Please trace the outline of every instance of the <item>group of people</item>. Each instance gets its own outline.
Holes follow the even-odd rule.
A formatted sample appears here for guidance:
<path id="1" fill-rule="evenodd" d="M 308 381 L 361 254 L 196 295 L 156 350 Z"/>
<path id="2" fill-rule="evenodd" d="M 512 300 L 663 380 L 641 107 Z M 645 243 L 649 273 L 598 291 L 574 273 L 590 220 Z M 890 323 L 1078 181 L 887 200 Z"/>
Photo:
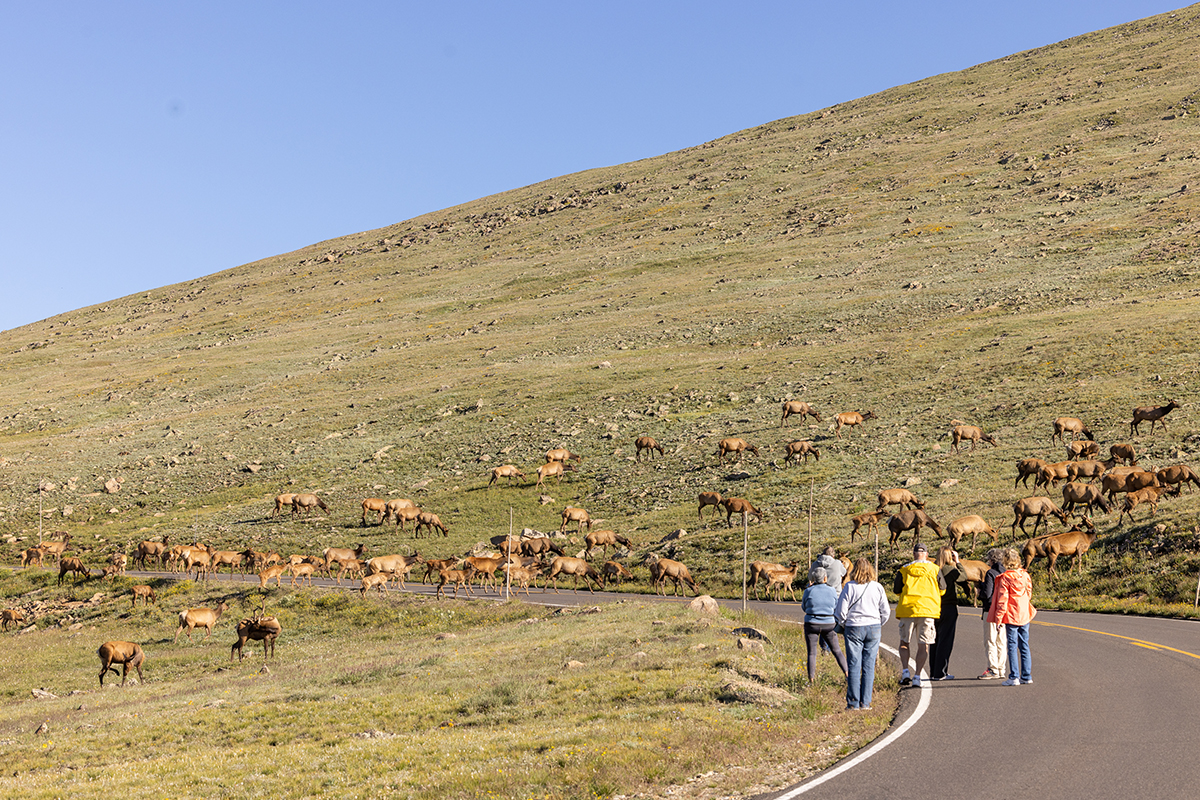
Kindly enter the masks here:
<path id="1" fill-rule="evenodd" d="M 828 546 L 809 571 L 809 585 L 802 598 L 810 683 L 816 679 L 816 659 L 822 647 L 831 652 L 847 680 L 846 709 L 870 709 L 877 656 L 883 628 L 892 615 L 887 596 L 870 561 L 860 557 L 847 575 L 833 548 Z M 951 547 L 942 547 L 932 562 L 925 544 L 915 544 L 912 561 L 897 571 L 893 588 L 899 599 L 896 610 L 900 631 L 901 685 L 920 686 L 927 663 L 931 680 L 951 680 L 949 661 L 954 642 L 958 611 L 957 586 L 964 576 L 958 553 Z M 987 667 L 980 679 L 1004 679 L 1003 685 L 1010 686 L 1032 683 L 1028 629 L 1036 610 L 1031 603 L 1032 582 L 1015 548 L 994 548 L 985 556 L 989 568 L 982 591 Z M 839 646 L 838 634 L 845 640 L 845 654 Z M 915 641 L 915 669 L 910 669 Z"/>

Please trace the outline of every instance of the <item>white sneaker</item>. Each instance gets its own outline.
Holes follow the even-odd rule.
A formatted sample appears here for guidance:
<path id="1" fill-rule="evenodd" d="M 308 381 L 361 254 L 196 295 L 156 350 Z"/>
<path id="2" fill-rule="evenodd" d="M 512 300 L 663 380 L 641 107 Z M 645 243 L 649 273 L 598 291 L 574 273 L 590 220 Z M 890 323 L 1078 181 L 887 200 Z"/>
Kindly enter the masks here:
<path id="1" fill-rule="evenodd" d="M 1030 679 L 1022 681 L 1020 682 L 1024 685 L 1031 685 L 1033 682 L 1031 678 Z"/>
<path id="2" fill-rule="evenodd" d="M 1007 679 L 1000 685 L 1007 686 L 1016 686 L 1021 684 L 1021 681 L 1018 679 Z"/>
<path id="3" fill-rule="evenodd" d="M 917 675 L 912 677 L 912 686 L 918 688 L 922 687 L 922 680 L 920 676 L 921 675 Z"/>

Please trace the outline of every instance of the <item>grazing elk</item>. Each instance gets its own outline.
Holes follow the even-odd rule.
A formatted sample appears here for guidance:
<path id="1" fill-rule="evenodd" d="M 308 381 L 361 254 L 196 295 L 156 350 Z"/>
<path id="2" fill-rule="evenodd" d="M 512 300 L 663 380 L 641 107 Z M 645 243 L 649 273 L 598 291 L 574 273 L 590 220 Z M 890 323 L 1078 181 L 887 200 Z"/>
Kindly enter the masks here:
<path id="1" fill-rule="evenodd" d="M 510 487 L 514 479 L 525 479 L 525 474 L 514 465 L 507 464 L 493 468 L 488 485 L 490 487 L 502 478 L 506 478 Z"/>
<path id="2" fill-rule="evenodd" d="M 888 521 L 888 528 L 890 533 L 889 546 L 895 546 L 903 532 L 913 530 L 913 536 L 914 544 L 920 541 L 920 531 L 923 526 L 929 526 L 939 537 L 942 533 L 940 525 L 921 508 L 903 510 L 892 516 Z"/>
<path id="3" fill-rule="evenodd" d="M 672 581 L 674 585 L 673 596 L 678 596 L 681 582 L 689 587 L 698 595 L 697 583 L 692 577 L 686 566 L 678 561 L 665 558 L 658 558 L 649 562 L 648 566 L 651 574 L 652 583 L 658 592 L 665 596 L 665 584 L 668 579 Z"/>
<path id="4" fill-rule="evenodd" d="M 653 458 L 655 450 L 660 455 L 665 457 L 665 453 L 664 449 L 653 437 L 647 436 L 640 436 L 635 440 L 636 454 L 636 460 L 640 462 L 643 451 L 647 451 L 647 458 Z"/>
<path id="5" fill-rule="evenodd" d="M 763 512 L 755 507 L 747 500 L 743 498 L 733 497 L 729 497 L 720 501 L 721 506 L 726 509 L 727 517 L 727 527 L 732 527 L 732 517 L 735 513 L 740 514 L 744 525 L 748 524 L 750 517 L 755 517 L 760 524 L 763 520 Z"/>
<path id="6" fill-rule="evenodd" d="M 1137 458 L 1135 449 L 1131 443 L 1118 443 L 1110 446 L 1110 457 L 1117 463 L 1127 464 L 1133 466 L 1137 466 Z"/>
<path id="7" fill-rule="evenodd" d="M 811 416 L 815 419 L 817 423 L 821 423 L 821 418 L 819 414 L 809 403 L 801 401 L 785 401 L 782 406 L 782 412 L 781 427 L 784 427 L 787 418 L 792 415 L 799 415 L 803 423 L 805 416 Z"/>
<path id="8" fill-rule="evenodd" d="M 738 437 L 728 437 L 721 440 L 718 444 L 717 453 L 719 457 L 719 464 L 723 466 L 727 455 L 736 455 L 739 464 L 744 452 L 748 451 L 752 453 L 756 456 L 760 455 L 757 447 Z"/>
<path id="9" fill-rule="evenodd" d="M 1193 484 L 1200 487 L 1200 479 L 1195 472 L 1185 465 L 1173 465 L 1157 470 L 1155 474 L 1161 484 L 1181 487 L 1186 484 Z"/>
<path id="10" fill-rule="evenodd" d="M 1052 445 L 1057 437 L 1061 445 L 1066 445 L 1064 434 L 1068 433 L 1072 434 L 1073 439 L 1080 435 L 1089 440 L 1094 440 L 1095 438 L 1091 431 L 1080 419 L 1071 417 L 1058 417 L 1053 422 L 1053 431 L 1051 441 Z"/>
<path id="11" fill-rule="evenodd" d="M 1019 500 L 1013 505 L 1014 519 L 1011 527 L 1012 537 L 1016 539 L 1016 530 L 1019 525 L 1023 533 L 1029 534 L 1024 527 L 1025 521 L 1030 518 L 1035 518 L 1034 536 L 1036 536 L 1038 525 L 1042 524 L 1048 529 L 1047 516 L 1055 516 L 1065 526 L 1068 521 L 1068 514 L 1063 511 L 1048 497 L 1039 497 L 1035 496 Z"/>
<path id="12" fill-rule="evenodd" d="M 546 458 L 547 462 L 565 463 L 569 461 L 581 462 L 581 456 L 572 452 L 565 448 L 556 448 L 546 452 Z"/>
<path id="13" fill-rule="evenodd" d="M 607 548 L 612 545 L 615 549 L 619 544 L 629 549 L 633 548 L 632 542 L 626 537 L 611 530 L 599 530 L 597 531 L 589 531 L 585 538 L 585 560 L 590 560 L 592 551 L 597 547 L 602 547 L 605 557 L 607 557 Z"/>
<path id="14" fill-rule="evenodd" d="M 1014 484 L 1014 489 L 1019 483 L 1028 486 L 1027 481 L 1030 476 L 1035 477 L 1035 488 L 1037 478 L 1040 473 L 1041 468 L 1048 463 L 1040 458 L 1027 458 L 1019 461 L 1016 464 L 1018 474 Z"/>
<path id="15" fill-rule="evenodd" d="M 1130 426 L 1131 436 L 1138 434 L 1140 423 L 1146 421 L 1151 422 L 1150 433 L 1153 434 L 1155 422 L 1159 423 L 1164 432 L 1166 431 L 1165 416 L 1173 410 L 1181 407 L 1175 400 L 1171 400 L 1167 405 L 1155 407 L 1138 407 L 1133 409 L 1133 416 Z"/>
<path id="16" fill-rule="evenodd" d="M 317 495 L 309 493 L 303 493 L 294 495 L 291 502 L 293 519 L 300 511 L 307 517 L 314 508 L 320 508 L 323 512 L 328 512 L 328 507 Z"/>
<path id="17" fill-rule="evenodd" d="M 560 532 L 565 532 L 568 524 L 572 522 L 576 523 L 577 527 L 577 531 L 582 532 L 585 526 L 589 531 L 592 529 L 593 521 L 588 513 L 585 509 L 568 506 L 561 512 L 561 519 Z"/>
<path id="18" fill-rule="evenodd" d="M 1085 484 L 1072 481 L 1065 484 L 1062 489 L 1063 499 L 1063 511 L 1069 513 L 1074 513 L 1077 507 L 1083 506 L 1089 515 L 1093 513 L 1093 507 L 1097 506 L 1106 514 L 1111 512 L 1112 508 L 1099 488 L 1092 484 Z"/>
<path id="19" fill-rule="evenodd" d="M 984 432 L 980 427 L 971 425 L 958 425 L 951 428 L 952 444 L 955 454 L 960 452 L 960 442 L 969 440 L 971 444 L 971 451 L 974 452 L 978 443 L 982 441 L 995 447 L 997 443 L 993 436 Z"/>
<path id="20" fill-rule="evenodd" d="M 448 535 L 448 526 L 443 523 L 435 513 L 422 511 L 417 517 L 417 523 L 414 529 L 414 538 L 418 538 L 423 527 L 428 529 L 430 536 L 432 536 L 435 529 L 441 531 L 444 537 Z"/>
<path id="21" fill-rule="evenodd" d="M 970 550 L 975 550 L 977 535 L 982 533 L 991 537 L 993 543 L 998 542 L 998 534 L 980 515 L 967 515 L 956 519 L 947 525 L 947 532 L 952 547 L 957 548 L 960 541 L 965 535 L 970 534 L 971 538 Z"/>
<path id="22" fill-rule="evenodd" d="M 798 461 L 802 455 L 806 464 L 810 453 L 818 462 L 820 458 L 820 451 L 815 447 L 811 441 L 804 440 L 791 442 L 786 445 L 784 462 L 786 466 L 790 466 L 794 461 Z"/>
<path id="23" fill-rule="evenodd" d="M 98 677 L 101 689 L 105 675 L 110 671 L 116 674 L 118 665 L 123 667 L 121 686 L 124 686 L 131 666 L 137 671 L 139 683 L 144 683 L 142 668 L 144 661 L 144 652 L 139 644 L 125 641 L 109 641 L 102 644 L 97 652 L 102 666 Z"/>
<path id="24" fill-rule="evenodd" d="M 552 560 L 549 578 L 557 594 L 557 576 L 562 575 L 570 575 L 573 579 L 573 590 L 577 590 L 578 578 L 583 577 L 590 591 L 594 593 L 592 582 L 601 583 L 600 573 L 588 562 L 584 559 L 566 556 L 561 556 Z"/>
<path id="25" fill-rule="evenodd" d="M 574 467 L 564 462 L 548 462 L 540 466 L 536 470 L 538 477 L 535 487 L 543 487 L 545 478 L 554 477 L 559 484 L 566 471 L 570 470 L 573 471 Z"/>

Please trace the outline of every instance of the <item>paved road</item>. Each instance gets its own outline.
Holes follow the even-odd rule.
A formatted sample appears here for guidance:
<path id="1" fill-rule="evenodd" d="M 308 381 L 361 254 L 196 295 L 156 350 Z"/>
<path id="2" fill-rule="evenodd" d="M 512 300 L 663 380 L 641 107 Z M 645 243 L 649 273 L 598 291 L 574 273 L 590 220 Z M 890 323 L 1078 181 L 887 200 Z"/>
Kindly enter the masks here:
<path id="1" fill-rule="evenodd" d="M 1034 684 L 1007 688 L 999 682 L 974 679 L 985 668 L 982 622 L 970 612 L 960 615 L 951 671 L 960 677 L 921 690 L 904 689 L 901 711 L 892 728 L 901 725 L 916 708 L 921 691 L 930 693 L 928 708 L 910 730 L 877 753 L 828 780 L 821 774 L 790 790 L 762 796 L 772 798 L 944 798 L 1093 798 L 1194 797 L 1200 790 L 1200 759 L 1194 753 L 1200 733 L 1196 688 L 1200 683 L 1200 623 L 1152 618 L 1041 612 L 1030 631 Z M 898 634 L 894 624 L 889 625 L 883 641 L 897 647 Z"/>
<path id="2" fill-rule="evenodd" d="M 945 798 L 1086 798 L 1191 797 L 1200 793 L 1200 756 L 1193 754 L 1200 737 L 1200 622 L 1042 611 L 1031 627 L 1034 685 L 1013 687 L 974 678 L 985 669 L 982 621 L 967 608 L 960 616 L 951 670 L 959 678 L 918 689 L 903 689 L 900 711 L 889 733 L 908 728 L 865 759 L 862 751 L 799 785 L 761 798 L 886 798 L 890 800 Z M 534 603 L 581 605 L 650 596 L 565 590 L 559 593 L 534 591 L 529 599 Z M 749 603 L 752 608 L 783 619 L 802 620 L 798 603 Z M 898 629 L 893 621 L 885 630 L 884 643 L 898 647 Z M 432 595 L 435 587 L 409 581 L 409 591 Z M 258 581 L 233 578 L 233 584 L 256 589 Z M 168 577 L 170 573 L 129 573 L 146 577 Z M 689 599 L 667 598 L 667 602 L 687 603 Z"/>

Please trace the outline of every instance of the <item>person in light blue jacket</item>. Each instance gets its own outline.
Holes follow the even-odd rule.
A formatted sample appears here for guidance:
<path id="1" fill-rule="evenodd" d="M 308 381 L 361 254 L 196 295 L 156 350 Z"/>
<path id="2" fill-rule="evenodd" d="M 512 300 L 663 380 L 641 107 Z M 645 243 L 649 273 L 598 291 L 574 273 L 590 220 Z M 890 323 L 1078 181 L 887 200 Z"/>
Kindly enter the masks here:
<path id="1" fill-rule="evenodd" d="M 867 559 L 861 558 L 856 561 L 836 602 L 834 616 L 837 625 L 843 626 L 846 646 L 847 678 L 846 709 L 870 709 L 872 700 L 875 668 L 883 625 L 889 620 L 891 612 L 885 590 L 877 581 L 876 571 Z"/>
<path id="2" fill-rule="evenodd" d="M 809 683 L 814 683 L 816 676 L 816 660 L 820 651 L 820 642 L 824 641 L 835 658 L 841 671 L 846 674 L 847 669 L 845 657 L 840 648 L 834 628 L 834 610 L 837 600 L 837 593 L 827 584 L 828 576 L 826 570 L 821 567 L 815 567 L 810 574 L 811 585 L 804 591 L 801 602 L 805 613 L 804 627 L 806 638 L 808 663 L 807 667 Z"/>

